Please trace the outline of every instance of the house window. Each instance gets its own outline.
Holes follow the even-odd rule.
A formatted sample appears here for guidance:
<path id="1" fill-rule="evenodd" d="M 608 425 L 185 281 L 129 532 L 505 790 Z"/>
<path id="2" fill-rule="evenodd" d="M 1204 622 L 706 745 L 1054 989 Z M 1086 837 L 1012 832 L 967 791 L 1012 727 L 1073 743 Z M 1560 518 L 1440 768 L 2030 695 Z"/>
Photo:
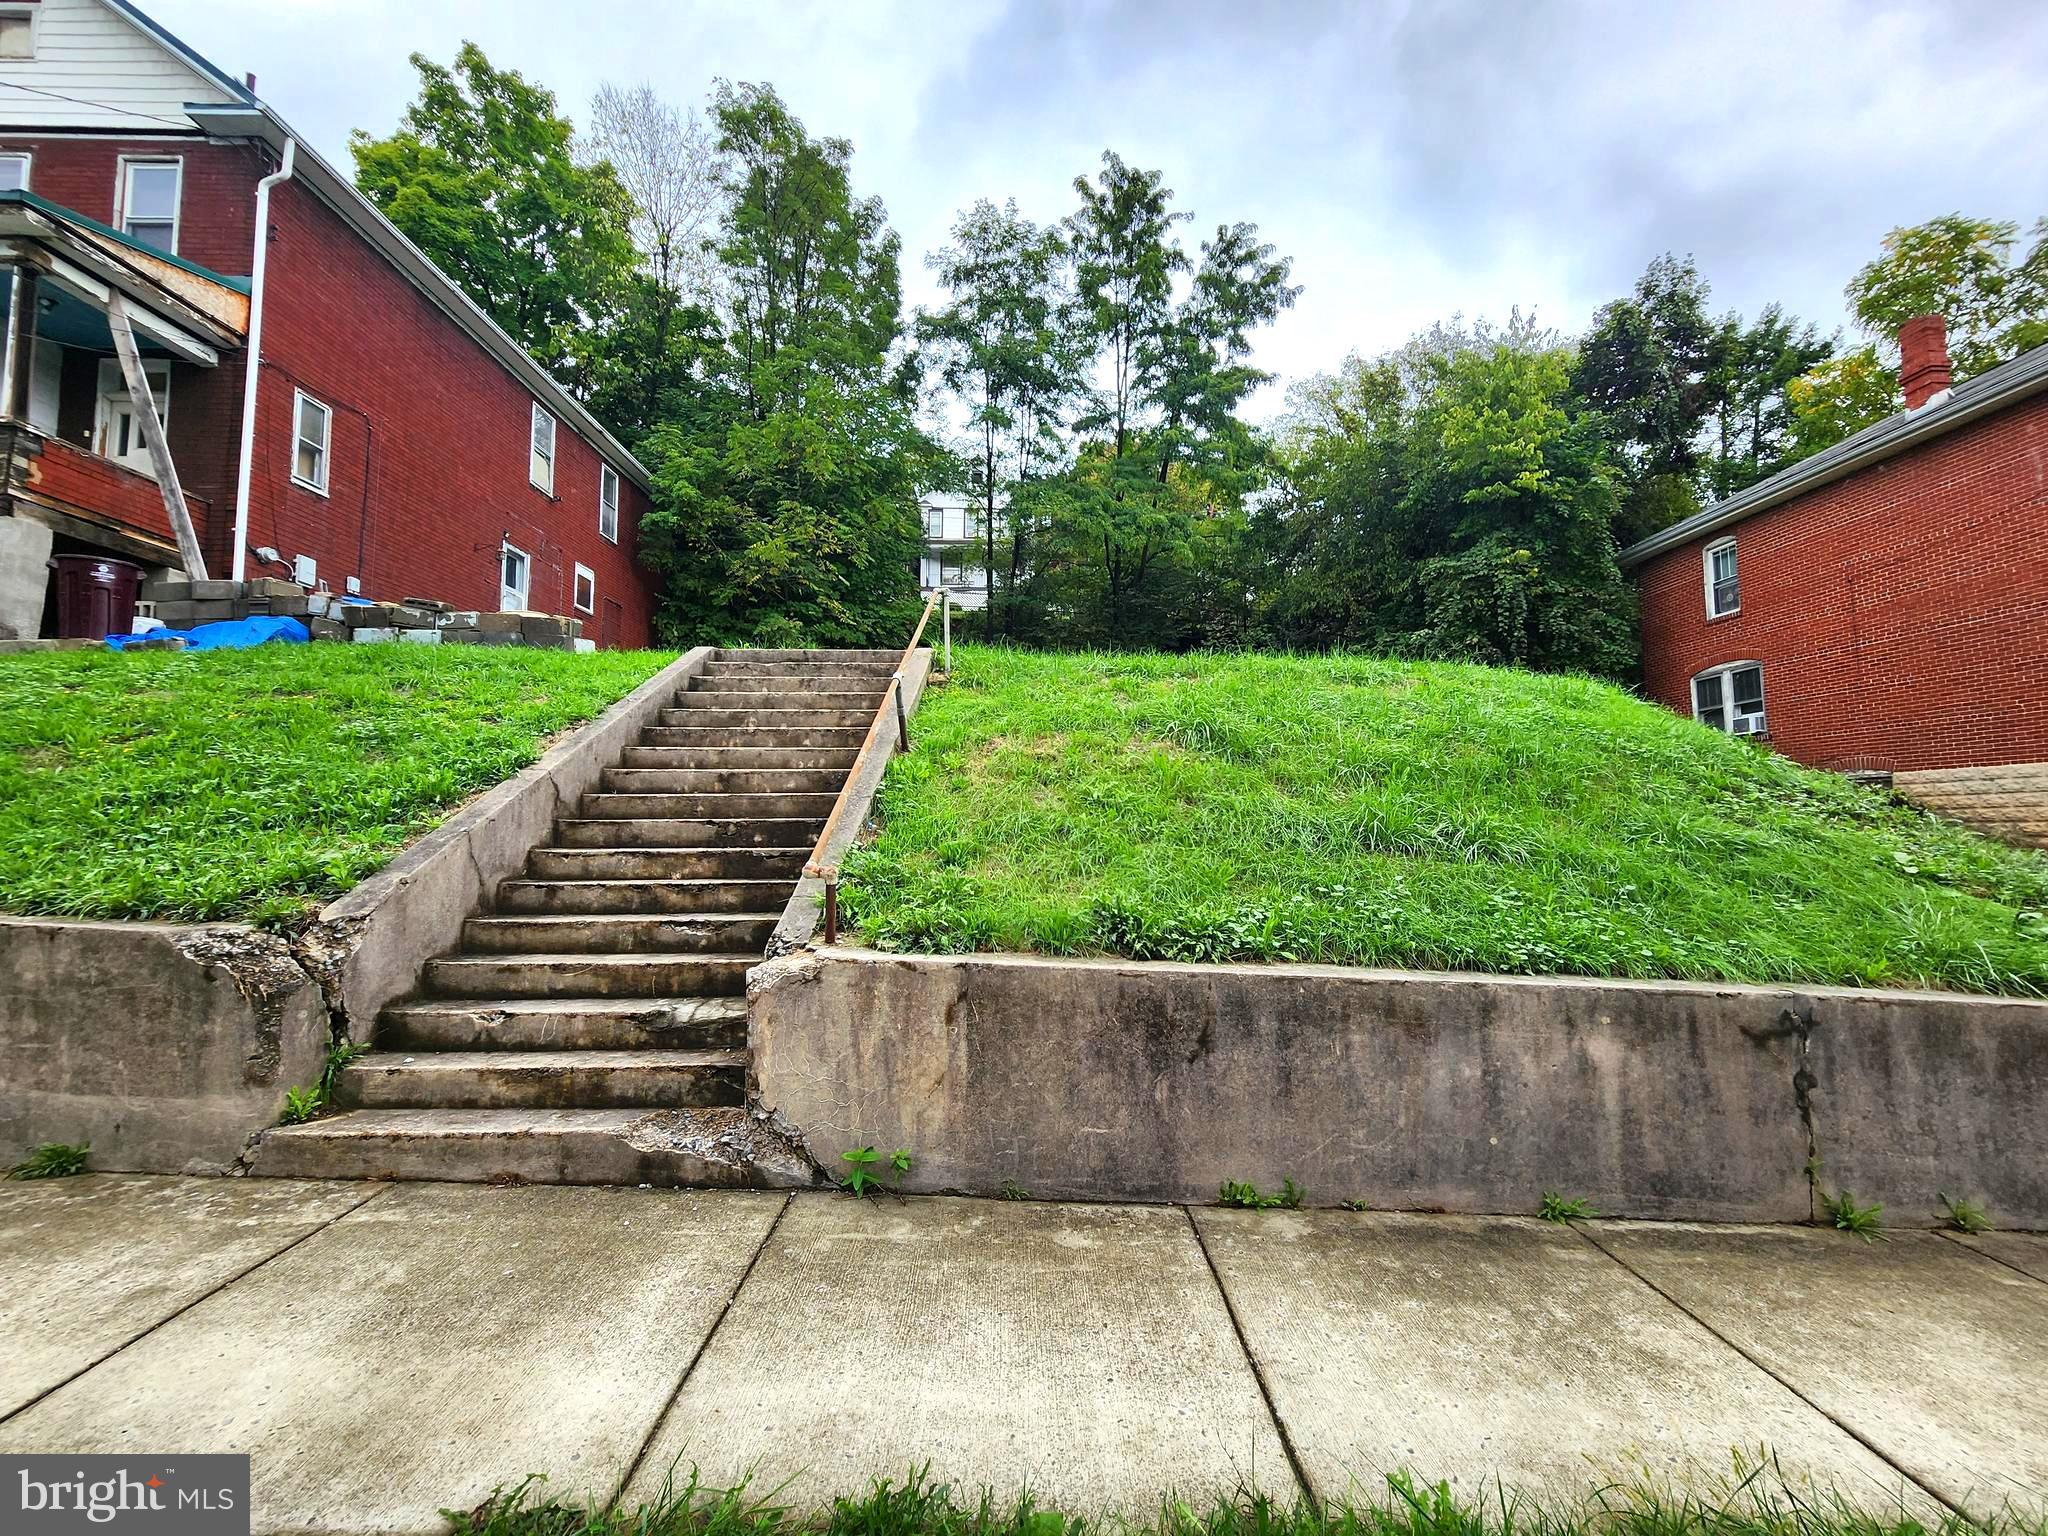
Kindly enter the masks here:
<path id="1" fill-rule="evenodd" d="M 556 420 L 536 403 L 532 407 L 530 454 L 530 483 L 551 497 L 554 492 L 554 472 Z"/>
<path id="2" fill-rule="evenodd" d="M 599 532 L 603 538 L 612 543 L 618 543 L 618 521 L 620 484 L 618 473 L 608 462 L 601 466 L 600 487 Z"/>
<path id="3" fill-rule="evenodd" d="M 595 614 L 595 575 L 592 569 L 577 563 L 574 567 L 573 605 L 576 612 L 588 614 Z"/>
<path id="4" fill-rule="evenodd" d="M 27 190 L 30 181 L 31 155 L 25 152 L 0 152 L 0 191 L 13 190 Z"/>
<path id="5" fill-rule="evenodd" d="M 1707 616 L 1711 619 L 1739 612 L 1740 604 L 1737 565 L 1736 541 L 1730 537 L 1707 546 L 1702 557 Z"/>
<path id="6" fill-rule="evenodd" d="M 0 60 L 26 60 L 34 58 L 35 10 L 28 8 L 10 8 L 0 11 Z"/>
<path id="7" fill-rule="evenodd" d="M 1698 674 L 1692 681 L 1695 719 L 1710 727 L 1740 735 L 1759 735 L 1767 729 L 1761 663 L 1744 661 L 1726 664 Z"/>
<path id="8" fill-rule="evenodd" d="M 530 562 L 526 553 L 507 542 L 501 546 L 501 584 L 500 611 L 520 611 L 527 609 L 530 578 Z"/>
<path id="9" fill-rule="evenodd" d="M 176 159 L 125 159 L 121 160 L 121 177 L 118 189 L 117 224 L 129 238 L 171 254 L 177 251 L 182 169 L 182 162 Z"/>
<path id="10" fill-rule="evenodd" d="M 102 359 L 99 363 L 94 445 L 98 455 L 154 477 L 154 466 L 134 403 L 117 359 Z M 170 367 L 168 359 L 143 359 L 141 368 L 154 400 L 158 416 L 168 432 Z"/>
<path id="11" fill-rule="evenodd" d="M 331 409 L 301 392 L 295 392 L 295 439 L 292 478 L 295 483 L 326 496 L 328 491 L 328 470 L 331 429 Z"/>

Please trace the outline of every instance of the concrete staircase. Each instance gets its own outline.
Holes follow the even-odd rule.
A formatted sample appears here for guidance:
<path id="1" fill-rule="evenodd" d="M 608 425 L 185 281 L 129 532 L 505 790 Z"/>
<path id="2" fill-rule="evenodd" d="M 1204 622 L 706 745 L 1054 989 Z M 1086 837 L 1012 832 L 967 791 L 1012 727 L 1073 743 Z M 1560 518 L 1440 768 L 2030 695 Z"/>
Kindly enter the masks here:
<path id="1" fill-rule="evenodd" d="M 385 1011 L 374 1048 L 339 1074 L 336 1097 L 347 1113 L 267 1133 L 252 1155 L 253 1172 L 273 1176 L 736 1185 L 811 1181 L 804 1154 L 747 1111 L 746 971 L 759 961 L 885 692 L 896 654 L 877 651 L 721 651 L 625 753 L 513 879 L 467 922 L 460 950 L 426 964 L 417 996 Z"/>

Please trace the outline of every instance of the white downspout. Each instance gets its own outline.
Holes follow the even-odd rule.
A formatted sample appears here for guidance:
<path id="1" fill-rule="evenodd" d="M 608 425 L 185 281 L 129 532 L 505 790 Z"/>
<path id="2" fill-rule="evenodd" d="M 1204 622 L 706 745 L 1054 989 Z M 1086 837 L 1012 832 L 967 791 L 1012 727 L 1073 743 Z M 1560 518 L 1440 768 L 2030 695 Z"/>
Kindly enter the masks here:
<path id="1" fill-rule="evenodd" d="M 245 581 L 254 441 L 261 361 L 261 343 L 269 226 L 269 203 L 272 187 L 293 177 L 296 141 L 288 137 L 284 142 L 279 170 L 259 180 L 256 191 L 255 230 L 251 277 L 250 318 L 245 355 L 245 375 L 231 569 L 231 580 Z"/>

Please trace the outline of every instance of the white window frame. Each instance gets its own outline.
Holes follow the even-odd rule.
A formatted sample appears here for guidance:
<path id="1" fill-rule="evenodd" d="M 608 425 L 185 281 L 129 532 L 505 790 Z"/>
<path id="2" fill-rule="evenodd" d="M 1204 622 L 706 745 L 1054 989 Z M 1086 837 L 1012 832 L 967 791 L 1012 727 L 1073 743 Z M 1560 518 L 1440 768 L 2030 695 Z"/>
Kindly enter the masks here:
<path id="1" fill-rule="evenodd" d="M 556 418 L 536 401 L 532 405 L 529 435 L 529 483 L 550 497 L 554 495 L 556 475 L 556 454 L 558 438 L 558 424 Z M 547 446 L 543 451 L 536 442 L 541 421 L 547 422 Z M 545 480 L 541 474 L 542 465 L 545 469 Z"/>
<path id="2" fill-rule="evenodd" d="M 1730 536 L 1709 542 L 1702 551 L 1703 588 L 1706 616 L 1710 620 L 1731 616 L 1741 612 L 1739 561 L 1736 537 Z M 1735 564 L 1733 578 L 1736 587 L 1734 604 L 1726 608 L 1717 608 L 1716 603 L 1714 564 L 1715 555 L 1723 551 L 1728 552 Z"/>
<path id="3" fill-rule="evenodd" d="M 104 358 L 99 361 L 93 435 L 93 452 L 99 457 L 155 479 L 154 463 L 137 420 L 134 440 L 126 457 L 114 452 L 113 423 L 120 402 L 126 401 L 131 411 L 134 406 L 118 359 Z M 169 358 L 143 358 L 140 363 L 162 426 L 168 437 L 171 371 Z"/>
<path id="4" fill-rule="evenodd" d="M 40 14 L 43 9 L 42 5 L 9 4 L 0 6 L 0 17 L 26 19 L 30 25 L 30 35 L 29 52 L 24 56 L 4 57 L 0 62 L 13 63 L 31 62 L 38 56 L 40 43 Z"/>
<path id="5" fill-rule="evenodd" d="M 325 497 L 329 491 L 333 410 L 329 406 L 300 389 L 295 389 L 292 416 L 292 439 L 290 449 L 291 480 L 294 484 Z M 302 425 L 304 408 L 311 404 L 320 414 L 324 430 L 318 443 L 318 474 L 316 479 L 305 478 L 298 472 L 299 446 L 309 441 L 304 435 Z"/>
<path id="6" fill-rule="evenodd" d="M 572 588 L 572 607 L 574 611 L 594 616 L 596 609 L 596 577 L 593 569 L 577 562 L 573 567 Z M 586 582 L 588 587 L 588 602 L 584 601 L 582 595 Z"/>
<path id="7" fill-rule="evenodd" d="M 34 156 L 30 150 L 0 150 L 0 161 L 19 161 L 22 167 L 19 190 L 30 191 Z"/>
<path id="8" fill-rule="evenodd" d="M 177 175 L 171 218 L 172 233 L 169 254 L 178 254 L 182 234 L 183 157 L 174 155 L 121 155 L 117 163 L 117 182 L 113 226 L 129 239 L 137 239 L 128 230 L 128 210 L 134 170 L 139 167 L 172 167 Z"/>
<path id="9" fill-rule="evenodd" d="M 1693 717 L 1702 724 L 1740 736 L 1765 735 L 1768 731 L 1768 696 L 1762 663 L 1751 658 L 1719 664 L 1696 673 L 1688 683 Z M 1733 686 L 1734 674 L 1755 668 L 1758 677 L 1761 707 L 1755 713 L 1738 716 Z M 1719 679 L 1723 724 L 1716 726 L 1705 719 L 1705 711 L 1701 705 L 1699 685 L 1707 679 Z"/>
<path id="10" fill-rule="evenodd" d="M 507 540 L 501 543 L 499 555 L 499 573 L 500 583 L 499 606 L 501 611 L 524 611 L 530 608 L 531 596 L 532 558 L 522 549 Z M 509 554 L 518 556 L 521 564 L 522 579 L 519 588 L 512 588 L 504 579 L 505 558 Z M 506 603 L 506 593 L 517 590 L 520 601 L 515 605 Z"/>
<path id="11" fill-rule="evenodd" d="M 619 529 L 620 475 L 608 461 L 601 461 L 598 529 L 601 537 L 613 544 L 618 544 Z"/>

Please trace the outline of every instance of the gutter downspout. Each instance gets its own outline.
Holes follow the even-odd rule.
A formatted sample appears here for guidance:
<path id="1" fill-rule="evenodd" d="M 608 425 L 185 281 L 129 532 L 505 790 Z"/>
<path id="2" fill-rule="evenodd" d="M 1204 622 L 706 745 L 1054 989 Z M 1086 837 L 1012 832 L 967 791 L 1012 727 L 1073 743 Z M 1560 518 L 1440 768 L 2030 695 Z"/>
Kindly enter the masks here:
<path id="1" fill-rule="evenodd" d="M 260 380 L 262 327 L 269 232 L 269 204 L 272 187 L 290 179 L 294 173 L 296 141 L 288 137 L 284 142 L 279 169 L 259 181 L 256 191 L 255 231 L 251 275 L 250 323 L 245 352 L 245 380 L 238 465 L 237 488 L 231 568 L 231 580 L 245 581 L 256 412 Z"/>

